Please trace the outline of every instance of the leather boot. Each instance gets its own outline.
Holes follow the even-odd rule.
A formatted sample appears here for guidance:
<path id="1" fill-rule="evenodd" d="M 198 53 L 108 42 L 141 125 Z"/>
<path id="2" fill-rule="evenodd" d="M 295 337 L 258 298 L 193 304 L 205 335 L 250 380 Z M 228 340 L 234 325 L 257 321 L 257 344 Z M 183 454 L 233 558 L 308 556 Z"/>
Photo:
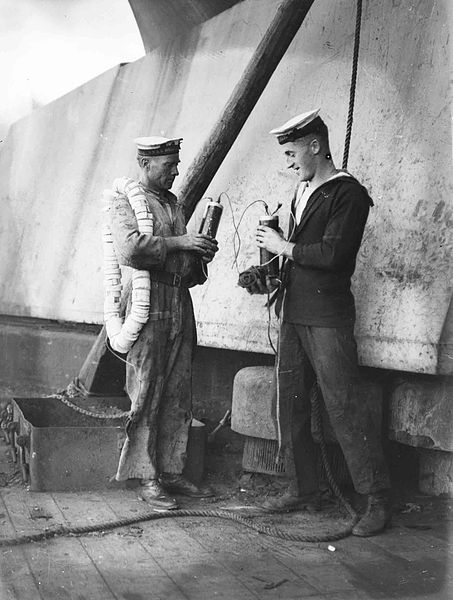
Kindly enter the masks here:
<path id="1" fill-rule="evenodd" d="M 201 485 L 199 486 L 193 483 L 180 474 L 175 474 L 163 473 L 160 478 L 160 481 L 165 490 L 173 494 L 185 495 L 190 497 L 201 498 L 211 497 L 215 495 L 213 489 L 206 485 Z"/>
<path id="2" fill-rule="evenodd" d="M 178 508 L 176 500 L 168 496 L 157 480 L 146 480 L 142 482 L 142 486 L 139 494 L 142 499 L 150 505 L 150 507 L 157 511 L 162 510 L 173 510 Z"/>
<path id="3" fill-rule="evenodd" d="M 259 504 L 259 507 L 268 512 L 288 512 L 298 510 L 304 510 L 308 512 L 319 512 L 321 509 L 321 498 L 319 492 L 315 492 L 302 495 L 295 493 L 293 489 L 289 489 L 283 494 L 278 496 L 267 498 L 266 500 Z"/>
<path id="4" fill-rule="evenodd" d="M 357 536 L 364 537 L 372 536 L 384 530 L 390 522 L 391 518 L 391 497 L 390 490 L 382 490 L 368 496 L 368 504 L 366 512 L 352 530 L 352 534 Z"/>

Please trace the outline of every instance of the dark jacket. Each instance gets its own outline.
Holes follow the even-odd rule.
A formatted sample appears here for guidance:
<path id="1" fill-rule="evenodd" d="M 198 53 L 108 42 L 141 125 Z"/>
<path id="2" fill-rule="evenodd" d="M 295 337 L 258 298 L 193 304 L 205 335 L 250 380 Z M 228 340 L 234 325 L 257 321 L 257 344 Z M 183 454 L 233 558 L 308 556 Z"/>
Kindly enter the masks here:
<path id="1" fill-rule="evenodd" d="M 284 261 L 282 275 L 284 298 L 283 319 L 289 322 L 322 327 L 340 327 L 353 325 L 355 320 L 355 310 L 354 299 L 350 287 L 357 256 L 370 207 L 373 203 L 366 190 L 355 178 L 344 175 L 326 182 L 313 192 L 308 201 L 299 224 L 294 230 L 294 198 L 291 210 L 290 227 L 291 241 L 296 244 L 293 253 L 293 260 Z"/>

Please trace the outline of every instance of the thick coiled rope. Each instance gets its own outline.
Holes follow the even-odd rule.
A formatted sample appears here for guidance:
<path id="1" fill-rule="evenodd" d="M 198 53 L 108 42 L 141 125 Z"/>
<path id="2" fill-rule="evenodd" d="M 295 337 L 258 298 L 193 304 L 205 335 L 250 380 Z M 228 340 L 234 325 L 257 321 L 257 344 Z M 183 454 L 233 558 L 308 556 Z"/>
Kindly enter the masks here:
<path id="1" fill-rule="evenodd" d="M 19 545 L 32 542 L 39 542 L 60 536 L 83 535 L 95 532 L 111 530 L 120 527 L 130 526 L 137 523 L 167 518 L 198 517 L 214 517 L 234 521 L 261 534 L 267 535 L 294 542 L 322 542 L 339 540 L 349 536 L 352 530 L 352 524 L 335 533 L 307 535 L 283 531 L 276 527 L 254 522 L 252 518 L 243 516 L 234 512 L 224 509 L 212 510 L 191 509 L 187 510 L 179 509 L 159 512 L 151 512 L 131 517 L 117 519 L 91 525 L 77 526 L 68 526 L 62 525 L 55 529 L 34 534 L 18 536 L 13 538 L 0 539 L 0 547 Z"/>

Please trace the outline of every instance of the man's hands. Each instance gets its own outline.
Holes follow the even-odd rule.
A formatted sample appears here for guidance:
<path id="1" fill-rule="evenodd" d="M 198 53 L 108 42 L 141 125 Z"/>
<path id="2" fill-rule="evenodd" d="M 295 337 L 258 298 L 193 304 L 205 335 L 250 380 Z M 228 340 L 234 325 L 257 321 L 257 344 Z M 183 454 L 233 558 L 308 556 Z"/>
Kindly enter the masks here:
<path id="1" fill-rule="evenodd" d="M 249 294 L 267 294 L 271 293 L 276 290 L 279 286 L 279 279 L 275 278 L 271 278 L 268 274 L 265 277 L 265 285 L 260 278 L 252 285 L 246 288 Z"/>
<path id="2" fill-rule="evenodd" d="M 188 233 L 183 235 L 166 239 L 167 249 L 170 252 L 178 250 L 191 251 L 195 252 L 200 255 L 201 259 L 208 264 L 214 258 L 215 254 L 218 250 L 218 242 L 208 236 L 201 234 L 196 234 Z"/>
<path id="3" fill-rule="evenodd" d="M 295 244 L 285 240 L 281 233 L 269 227 L 260 225 L 256 231 L 256 241 L 258 246 L 274 254 L 284 256 L 292 259 L 292 252 Z"/>
<path id="4" fill-rule="evenodd" d="M 280 279 L 268 275 L 265 267 L 259 266 L 251 266 L 247 270 L 240 273 L 238 283 L 239 286 L 244 288 L 251 294 L 267 294 L 272 292 L 279 287 Z"/>
<path id="5" fill-rule="evenodd" d="M 280 281 L 278 278 L 269 276 L 265 265 L 263 266 L 254 266 L 239 274 L 238 285 L 246 289 L 251 294 L 269 294 L 279 287 Z M 273 254 L 287 257 L 292 259 L 292 252 L 294 244 L 285 240 L 281 231 L 277 231 L 267 226 L 259 225 L 256 231 L 256 240 L 258 247 L 262 248 Z"/>

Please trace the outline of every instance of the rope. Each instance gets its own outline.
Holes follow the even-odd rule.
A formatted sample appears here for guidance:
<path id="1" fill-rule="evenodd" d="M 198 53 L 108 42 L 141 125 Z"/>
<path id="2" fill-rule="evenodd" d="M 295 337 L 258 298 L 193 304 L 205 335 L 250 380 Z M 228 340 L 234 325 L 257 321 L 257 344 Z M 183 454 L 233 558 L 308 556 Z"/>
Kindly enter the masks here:
<path id="1" fill-rule="evenodd" d="M 69 527 L 62 525 L 55 529 L 29 535 L 23 535 L 12 538 L 0 539 L 0 547 L 15 546 L 32 542 L 38 542 L 57 537 L 65 536 L 84 535 L 99 531 L 106 531 L 135 524 L 136 523 L 168 518 L 199 517 L 215 517 L 236 522 L 261 534 L 267 535 L 294 542 L 307 542 L 312 543 L 319 542 L 334 541 L 345 538 L 351 534 L 353 525 L 349 525 L 340 531 L 333 533 L 306 535 L 282 531 L 276 527 L 253 522 L 253 520 L 228 510 L 199 510 L 191 509 L 189 510 L 170 510 L 159 512 L 151 512 L 131 517 L 117 519 L 95 524 Z"/>
<path id="2" fill-rule="evenodd" d="M 362 0 L 357 0 L 356 22 L 355 33 L 352 69 L 350 91 L 349 106 L 344 151 L 342 167 L 343 169 L 347 169 L 348 162 L 350 143 L 352 129 L 353 117 L 355 98 L 357 75 L 360 41 L 362 6 Z"/>
<path id="3" fill-rule="evenodd" d="M 326 475 L 327 479 L 332 491 L 339 501 L 347 511 L 351 517 L 353 522 L 351 529 L 358 520 L 358 515 L 346 499 L 337 484 L 331 470 L 327 452 L 327 446 L 325 440 L 324 431 L 321 413 L 321 402 L 319 386 L 316 382 L 311 390 L 312 396 L 312 410 L 316 426 L 321 433 L 320 438 L 320 447 L 322 462 Z"/>

